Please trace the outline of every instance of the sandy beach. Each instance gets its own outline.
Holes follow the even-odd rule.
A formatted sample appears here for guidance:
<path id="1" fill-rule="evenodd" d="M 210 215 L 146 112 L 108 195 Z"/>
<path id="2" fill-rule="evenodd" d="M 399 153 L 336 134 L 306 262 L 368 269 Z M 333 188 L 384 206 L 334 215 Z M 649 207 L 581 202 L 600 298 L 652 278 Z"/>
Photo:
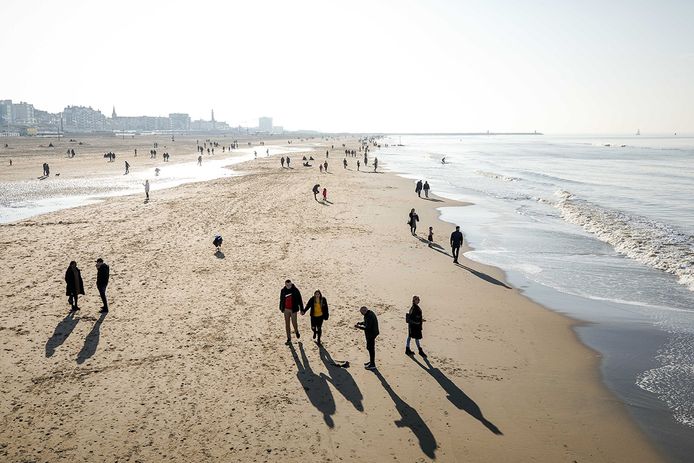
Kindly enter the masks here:
<path id="1" fill-rule="evenodd" d="M 300 166 L 301 154 L 292 154 L 292 169 L 280 169 L 279 156 L 263 157 L 235 166 L 246 174 L 158 191 L 145 203 L 144 194 L 111 198 L 96 204 L 56 212 L 1 226 L 0 391 L 0 458 L 4 461 L 292 461 L 649 462 L 663 460 L 600 380 L 597 355 L 578 342 L 570 320 L 531 302 L 505 283 L 501 271 L 461 258 L 460 266 L 453 265 L 447 242 L 453 226 L 438 220 L 437 207 L 458 204 L 440 198 L 418 199 L 411 182 L 388 173 L 356 172 L 356 158 L 348 157 L 349 169 L 343 169 L 344 147 L 358 149 L 355 139 L 338 139 L 305 150 L 321 162 L 331 144 L 328 174 Z M 23 180 L 48 160 L 62 176 L 96 176 L 110 169 L 101 156 L 110 139 L 89 138 L 91 148 L 73 160 L 63 159 L 65 140 L 50 159 L 43 149 L 24 157 L 0 148 L 0 182 Z M 330 319 L 325 322 L 322 349 L 312 342 L 308 315 L 299 317 L 301 340 L 285 347 L 284 324 L 277 297 L 286 277 L 293 280 L 306 300 L 319 288 L 330 304 Z M 425 320 L 422 344 L 429 358 L 405 356 L 406 314 L 413 294 L 420 295 Z M 377 373 L 361 368 L 367 357 L 363 333 L 354 328 L 362 304 L 377 313 L 381 332 L 377 342 Z M 70 315 L 63 276 L 71 259 L 81 268 L 86 290 L 78 312 Z M 110 265 L 109 314 L 100 316 L 94 261 L 101 256 Z M 137 142 L 139 168 L 154 168 L 143 149 L 150 139 L 109 141 L 128 154 L 117 158 L 118 171 Z M 195 160 L 195 139 L 182 139 L 168 149 L 174 162 Z M 420 215 L 419 238 L 410 235 L 406 215 L 413 206 Z M 310 189 L 317 183 L 328 188 L 328 204 L 314 200 Z M 224 236 L 223 255 L 214 255 L 213 235 Z M 422 242 L 430 225 L 441 250 Z M 348 360 L 349 369 L 333 365 Z"/>

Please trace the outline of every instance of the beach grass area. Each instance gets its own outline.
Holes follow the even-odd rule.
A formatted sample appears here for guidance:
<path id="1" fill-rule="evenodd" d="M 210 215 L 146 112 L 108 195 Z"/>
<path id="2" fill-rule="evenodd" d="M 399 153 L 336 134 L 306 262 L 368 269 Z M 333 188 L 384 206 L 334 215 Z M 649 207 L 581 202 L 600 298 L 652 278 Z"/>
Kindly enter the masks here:
<path id="1" fill-rule="evenodd" d="M 439 197 L 418 198 L 410 181 L 366 167 L 356 171 L 356 157 L 347 157 L 348 169 L 343 168 L 344 148 L 359 148 L 355 137 L 287 144 L 287 139 L 252 146 L 260 157 L 234 167 L 244 174 L 155 191 L 146 203 L 143 194 L 108 198 L 101 202 L 0 225 L 0 301 L 0 391 L 0 461 L 240 461 L 651 462 L 662 458 L 600 381 L 597 355 L 578 342 L 570 320 L 534 303 L 506 284 L 501 271 L 463 258 L 453 265 L 447 240 L 454 227 L 438 220 L 438 207 L 460 204 Z M 50 156 L 45 147 L 28 154 L 15 139 L 7 139 L 14 150 L 0 149 L 0 182 L 18 181 L 41 174 L 41 162 L 50 162 L 63 177 L 115 174 L 138 146 L 138 158 L 131 169 L 153 169 L 161 160 L 148 160 L 149 141 L 85 137 L 84 152 L 73 159 L 64 158 L 64 139 Z M 308 315 L 298 317 L 302 337 L 286 347 L 283 316 L 278 309 L 278 294 L 287 277 L 301 290 L 305 302 L 319 288 L 330 304 L 330 318 L 323 324 L 323 347 L 312 342 Z M 406 314 L 414 294 L 420 296 L 425 319 L 422 345 L 429 357 L 405 356 Z M 362 369 L 367 356 L 363 332 L 354 328 L 362 304 L 374 310 L 380 322 L 375 372 Z M 87 294 L 80 299 L 81 310 L 70 315 L 63 277 L 71 259 L 81 268 Z M 100 256 L 110 265 L 109 314 L 100 314 L 94 262 Z M 181 139 L 167 146 L 174 162 L 194 162 L 196 139 Z M 292 155 L 291 169 L 280 168 L 279 155 L 264 157 L 266 147 L 304 147 Z M 101 153 L 116 143 L 120 153 L 113 173 Z M 413 206 L 420 216 L 418 236 L 410 235 L 406 216 Z M 311 189 L 315 183 L 327 188 L 329 202 L 315 201 Z M 425 240 L 428 227 L 433 226 L 435 246 L 430 248 Z M 310 168 L 301 166 L 301 154 L 317 158 Z M 317 171 L 328 149 L 328 174 Z M 212 241 L 217 233 L 225 239 L 218 254 Z M 47 145 L 51 140 L 32 139 L 31 143 Z"/>

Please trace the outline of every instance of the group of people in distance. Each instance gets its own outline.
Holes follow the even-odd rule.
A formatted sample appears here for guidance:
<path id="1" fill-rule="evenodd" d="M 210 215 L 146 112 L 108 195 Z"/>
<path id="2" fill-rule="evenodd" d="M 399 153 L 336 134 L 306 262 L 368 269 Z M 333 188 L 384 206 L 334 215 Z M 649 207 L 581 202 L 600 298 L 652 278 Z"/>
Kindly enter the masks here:
<path id="1" fill-rule="evenodd" d="M 80 310 L 78 303 L 79 296 L 85 294 L 83 280 L 81 275 L 81 271 L 77 266 L 76 261 L 71 261 L 65 273 L 66 291 L 66 296 L 68 296 L 68 301 L 71 307 L 71 312 Z M 109 267 L 102 258 L 97 258 L 96 263 L 97 272 L 96 285 L 103 304 L 100 313 L 108 313 L 108 303 L 106 295 L 106 291 L 109 280 Z"/>
<path id="2" fill-rule="evenodd" d="M 327 300 L 320 290 L 317 290 L 304 306 L 300 290 L 288 278 L 280 291 L 279 302 L 279 309 L 284 317 L 287 340 L 286 345 L 292 345 L 291 331 L 292 326 L 297 340 L 301 337 L 298 326 L 297 313 L 304 314 L 309 313 L 313 339 L 318 346 L 322 345 L 321 340 L 323 332 L 323 322 L 329 319 L 329 308 Z M 374 311 L 365 306 L 361 306 L 359 310 L 364 319 L 356 323 L 353 327 L 364 331 L 369 359 L 364 365 L 366 370 L 376 370 L 375 350 L 376 340 L 380 333 L 378 319 Z M 411 308 L 406 315 L 406 322 L 408 326 L 408 335 L 406 341 L 405 354 L 410 356 L 415 354 L 410 348 L 411 340 L 414 339 L 417 346 L 419 355 L 426 358 L 426 354 L 419 343 L 422 338 L 422 326 L 425 321 L 422 310 L 419 306 L 420 300 L 419 296 L 413 296 Z"/>

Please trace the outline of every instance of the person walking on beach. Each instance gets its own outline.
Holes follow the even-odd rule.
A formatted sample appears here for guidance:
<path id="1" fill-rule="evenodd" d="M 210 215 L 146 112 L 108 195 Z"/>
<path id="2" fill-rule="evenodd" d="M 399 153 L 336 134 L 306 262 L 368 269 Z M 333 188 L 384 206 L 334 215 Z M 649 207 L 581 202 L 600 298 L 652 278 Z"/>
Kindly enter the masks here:
<path id="1" fill-rule="evenodd" d="M 415 295 L 412 300 L 412 305 L 408 314 L 407 315 L 406 320 L 408 324 L 408 337 L 407 337 L 405 354 L 409 356 L 415 355 L 414 353 L 410 348 L 411 339 L 414 339 L 418 348 L 418 352 L 421 357 L 426 358 L 427 356 L 421 347 L 420 342 L 422 338 L 422 326 L 424 321 L 422 311 L 419 306 L 420 298 Z"/>
<path id="2" fill-rule="evenodd" d="M 417 223 L 419 220 L 418 214 L 416 213 L 414 208 L 412 208 L 409 214 L 409 221 L 407 222 L 410 227 L 412 235 L 415 236 L 416 234 Z"/>
<path id="3" fill-rule="evenodd" d="M 316 340 L 317 345 L 321 346 L 322 326 L 324 321 L 329 319 L 329 312 L 327 300 L 322 294 L 320 290 L 316 290 L 313 297 L 311 297 L 302 311 L 302 315 L 309 311 L 311 324 L 311 328 L 313 332 L 313 339 Z"/>
<path id="4" fill-rule="evenodd" d="M 423 188 L 425 195 L 426 198 L 429 198 L 429 193 L 430 187 L 427 180 L 426 182 L 425 180 L 423 187 Z"/>
<path id="5" fill-rule="evenodd" d="M 300 336 L 297 323 L 297 317 L 296 313 L 304 308 L 301 294 L 298 288 L 294 285 L 288 278 L 285 282 L 285 286 L 281 289 L 279 303 L 279 309 L 284 315 L 287 340 L 285 344 L 290 346 L 291 342 L 290 319 L 294 328 L 295 334 L 298 340 Z"/>
<path id="6" fill-rule="evenodd" d="M 356 324 L 355 327 L 364 331 L 365 333 L 367 351 L 369 352 L 369 362 L 365 363 L 365 369 L 370 370 L 376 370 L 375 357 L 375 342 L 376 338 L 379 334 L 378 320 L 376 314 L 365 306 L 361 306 L 360 312 L 363 316 L 364 320 Z"/>
<path id="7" fill-rule="evenodd" d="M 378 171 L 377 170 L 378 164 L 378 160 L 376 156 L 374 159 L 374 172 Z"/>
<path id="8" fill-rule="evenodd" d="M 360 160 L 357 160 L 357 171 L 360 171 Z"/>
<path id="9" fill-rule="evenodd" d="M 433 242 L 433 227 L 430 226 L 427 240 L 428 238 L 428 245 L 431 249 Z"/>
<path id="10" fill-rule="evenodd" d="M 327 160 L 326 160 L 323 165 L 324 169 L 327 174 L 328 171 L 328 164 Z"/>
<path id="11" fill-rule="evenodd" d="M 327 202 L 327 188 L 324 187 L 322 193 L 323 198 L 323 202 Z"/>
<path id="12" fill-rule="evenodd" d="M 286 162 L 287 168 L 290 168 L 290 158 L 288 155 L 286 158 Z"/>
<path id="13" fill-rule="evenodd" d="M 322 175 L 323 171 L 323 165 L 321 164 L 319 164 L 319 171 Z"/>
<path id="14" fill-rule="evenodd" d="M 346 169 L 347 169 L 348 163 L 346 158 L 344 159 L 343 160 L 343 168 Z"/>
<path id="15" fill-rule="evenodd" d="M 143 185 L 145 190 L 146 198 L 147 202 L 149 200 L 149 196 L 150 186 L 148 178 Z"/>
<path id="16" fill-rule="evenodd" d="M 451 233 L 450 239 L 450 243 L 452 251 L 453 259 L 453 263 L 458 263 L 459 251 L 463 243 L 464 239 L 462 232 L 460 232 L 460 226 L 456 226 L 455 231 Z"/>
<path id="17" fill-rule="evenodd" d="M 80 269 L 77 266 L 76 261 L 71 261 L 65 274 L 66 290 L 66 294 L 68 297 L 68 301 L 71 306 L 71 311 L 75 311 L 80 310 L 78 306 L 78 297 L 85 294 L 83 282 Z"/>
<path id="18" fill-rule="evenodd" d="M 421 192 L 423 187 L 422 186 L 422 181 L 420 180 L 417 181 L 415 191 L 418 195 L 418 197 L 421 197 Z"/>
<path id="19" fill-rule="evenodd" d="M 280 160 L 282 168 L 284 168 L 285 159 L 283 155 Z"/>
<path id="20" fill-rule="evenodd" d="M 312 190 L 312 191 L 314 195 L 314 200 L 318 201 L 317 200 L 317 194 L 319 194 L 320 190 L 320 186 L 319 184 L 315 184 Z"/>
<path id="21" fill-rule="evenodd" d="M 96 283 L 103 305 L 99 313 L 108 313 L 108 304 L 106 295 L 106 291 L 109 280 L 109 267 L 101 257 L 96 260 L 97 275 L 97 279 Z"/>
<path id="22" fill-rule="evenodd" d="M 200 154 L 197 159 L 197 165 L 200 166 L 201 166 L 202 162 L 202 157 Z"/>
<path id="23" fill-rule="evenodd" d="M 125 171 L 124 175 L 130 174 L 129 173 L 129 168 L 130 166 L 128 162 L 126 160 L 125 163 Z"/>

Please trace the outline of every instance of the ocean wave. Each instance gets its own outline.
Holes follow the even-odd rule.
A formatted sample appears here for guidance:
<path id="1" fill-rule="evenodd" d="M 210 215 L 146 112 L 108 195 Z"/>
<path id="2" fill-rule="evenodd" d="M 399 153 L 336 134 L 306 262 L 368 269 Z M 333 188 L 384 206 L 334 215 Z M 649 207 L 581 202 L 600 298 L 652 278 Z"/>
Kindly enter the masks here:
<path id="1" fill-rule="evenodd" d="M 514 182 L 519 181 L 522 179 L 516 177 L 508 176 L 491 172 L 477 170 L 477 171 L 474 172 L 477 174 L 485 177 L 503 181 L 508 182 Z"/>
<path id="2" fill-rule="evenodd" d="M 560 210 L 562 218 L 570 222 L 581 226 L 587 231 L 594 234 L 600 239 L 610 244 L 620 253 L 652 267 L 676 275 L 679 282 L 694 292 L 694 238 L 667 225 L 644 218 L 601 207 L 588 201 L 577 198 L 568 191 L 560 191 L 555 194 L 560 198 L 554 205 Z"/>

